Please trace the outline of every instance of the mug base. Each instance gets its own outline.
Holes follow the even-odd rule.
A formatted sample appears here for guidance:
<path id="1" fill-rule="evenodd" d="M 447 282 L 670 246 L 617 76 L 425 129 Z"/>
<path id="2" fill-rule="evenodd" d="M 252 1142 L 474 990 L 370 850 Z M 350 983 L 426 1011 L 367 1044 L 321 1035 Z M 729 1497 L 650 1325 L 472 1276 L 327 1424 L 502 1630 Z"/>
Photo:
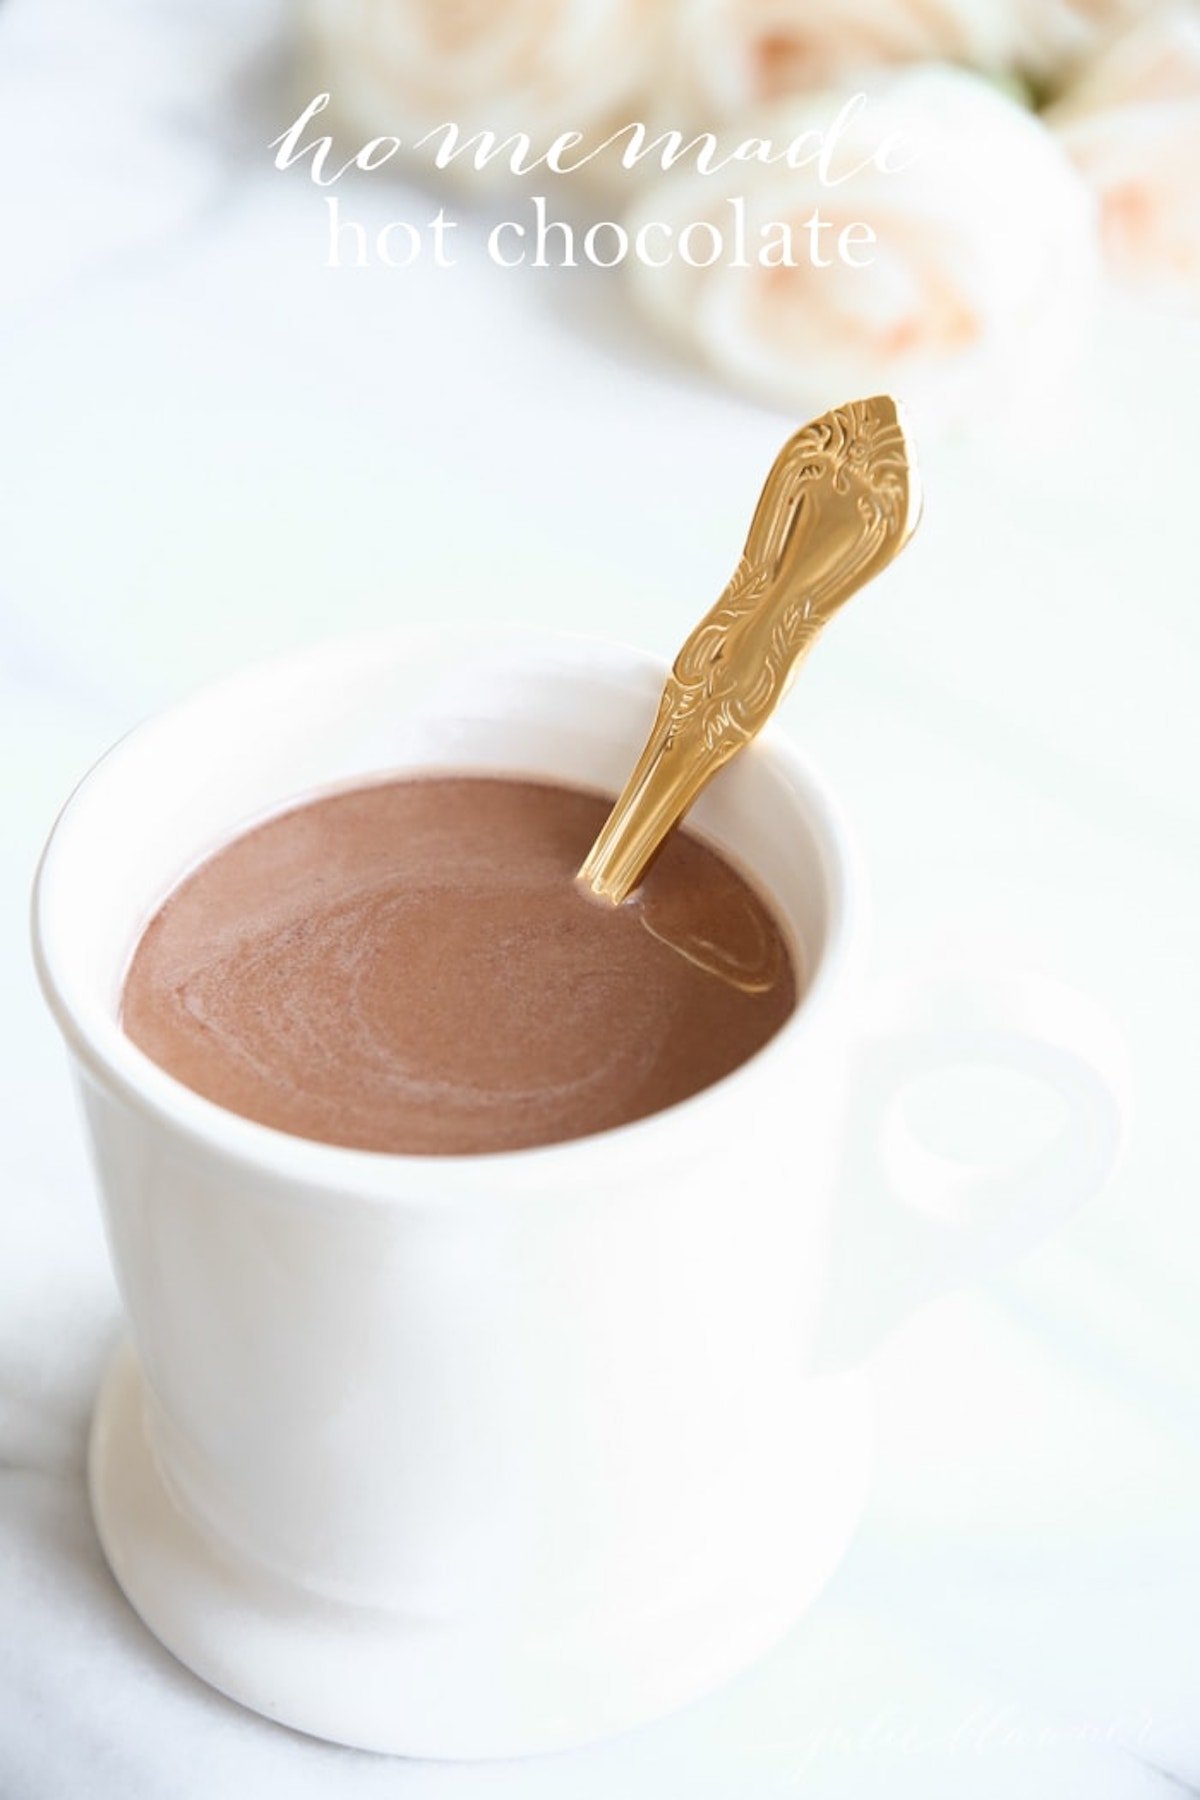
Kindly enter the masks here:
<path id="1" fill-rule="evenodd" d="M 144 1426 L 141 1375 L 131 1349 L 122 1347 L 108 1370 L 95 1408 L 89 1452 L 90 1501 L 104 1555 L 127 1600 L 163 1646 L 210 1686 L 258 1714 L 315 1737 L 375 1752 L 439 1759 L 510 1757 L 571 1748 L 640 1725 L 691 1701 L 747 1667 L 783 1637 L 833 1573 L 857 1525 L 869 1481 L 870 1433 L 861 1384 L 838 1395 L 836 1445 L 821 1445 L 821 1492 L 798 1522 L 787 1565 L 776 1566 L 769 1589 L 756 1598 L 711 1595 L 684 1615 L 628 1620 L 627 1630 L 573 1619 L 562 1633 L 481 1630 L 474 1622 L 417 1617 L 335 1602 L 229 1559 L 180 1512 L 159 1475 Z"/>

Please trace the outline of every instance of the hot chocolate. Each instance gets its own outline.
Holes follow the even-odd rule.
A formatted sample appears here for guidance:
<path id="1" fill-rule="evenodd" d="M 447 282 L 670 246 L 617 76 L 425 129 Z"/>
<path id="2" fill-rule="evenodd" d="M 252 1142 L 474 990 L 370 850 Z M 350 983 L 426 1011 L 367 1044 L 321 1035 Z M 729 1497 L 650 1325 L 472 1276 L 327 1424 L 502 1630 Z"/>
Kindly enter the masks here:
<path id="1" fill-rule="evenodd" d="M 595 794 L 523 780 L 434 776 L 377 783 L 316 798 L 247 831 L 200 864 L 170 895 L 137 944 L 123 991 L 122 1024 L 135 1043 L 178 1080 L 236 1113 L 299 1136 L 376 1151 L 443 1154 L 501 1151 L 557 1142 L 621 1125 L 670 1106 L 719 1080 L 761 1048 L 792 1012 L 799 994 L 796 963 L 768 906 L 724 858 L 688 831 L 675 832 L 634 897 L 619 908 L 583 897 L 573 878 L 612 803 Z"/>

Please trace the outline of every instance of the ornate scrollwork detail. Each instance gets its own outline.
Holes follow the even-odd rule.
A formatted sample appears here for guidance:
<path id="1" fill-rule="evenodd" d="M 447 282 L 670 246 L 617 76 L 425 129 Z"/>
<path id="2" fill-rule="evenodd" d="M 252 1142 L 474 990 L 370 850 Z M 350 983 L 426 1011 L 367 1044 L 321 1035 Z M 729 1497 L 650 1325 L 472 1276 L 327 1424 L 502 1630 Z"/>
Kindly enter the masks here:
<path id="1" fill-rule="evenodd" d="M 847 598 L 891 561 L 915 527 L 920 502 L 915 472 L 895 402 L 882 396 L 840 406 L 801 429 L 784 446 L 771 470 L 753 516 L 742 558 L 721 596 L 684 643 L 667 679 L 650 739 L 612 815 L 580 873 L 594 891 L 619 900 L 635 884 L 657 845 L 715 770 L 758 733 L 825 624 Z"/>
<path id="2" fill-rule="evenodd" d="M 758 731 L 828 618 L 890 556 L 892 543 L 907 531 L 910 501 L 905 441 L 893 401 L 881 398 L 843 405 L 796 433 L 779 455 L 761 495 L 738 567 L 720 598 L 686 641 L 675 660 L 659 721 L 672 739 L 684 731 L 696 731 L 707 750 L 726 758 Z"/>

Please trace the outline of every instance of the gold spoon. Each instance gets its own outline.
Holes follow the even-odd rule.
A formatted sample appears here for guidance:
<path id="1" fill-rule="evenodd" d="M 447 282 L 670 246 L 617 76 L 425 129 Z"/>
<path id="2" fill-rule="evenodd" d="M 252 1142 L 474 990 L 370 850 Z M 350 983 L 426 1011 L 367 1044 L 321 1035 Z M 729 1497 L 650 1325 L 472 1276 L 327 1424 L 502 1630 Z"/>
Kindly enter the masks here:
<path id="1" fill-rule="evenodd" d="M 921 495 L 915 461 L 895 399 L 879 396 L 837 407 L 804 427 L 785 443 L 767 477 L 737 570 L 718 601 L 690 635 L 674 661 L 647 744 L 576 878 L 589 893 L 619 905 L 636 886 L 659 847 L 716 772 L 757 734 L 775 708 L 824 625 L 845 600 L 887 566 L 907 543 L 920 517 Z"/>

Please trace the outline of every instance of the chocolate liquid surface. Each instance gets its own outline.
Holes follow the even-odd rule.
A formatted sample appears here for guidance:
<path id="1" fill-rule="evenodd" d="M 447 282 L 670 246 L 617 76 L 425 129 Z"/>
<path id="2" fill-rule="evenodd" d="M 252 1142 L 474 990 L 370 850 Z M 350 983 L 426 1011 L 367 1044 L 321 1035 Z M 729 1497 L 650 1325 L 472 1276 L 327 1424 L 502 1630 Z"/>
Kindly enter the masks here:
<path id="1" fill-rule="evenodd" d="M 155 916 L 137 946 L 124 988 L 121 1021 L 132 1040 L 174 1077 L 231 1111 L 299 1136 L 377 1151 L 444 1154 L 509 1150 L 585 1136 L 659 1111 L 715 1082 L 757 1051 L 787 1019 L 798 999 L 794 963 L 771 911 L 724 858 L 686 831 L 673 834 L 636 896 L 619 909 L 583 897 L 573 878 L 612 803 L 591 793 L 519 780 L 435 776 L 382 782 L 315 798 L 234 838 L 184 879 Z"/>

